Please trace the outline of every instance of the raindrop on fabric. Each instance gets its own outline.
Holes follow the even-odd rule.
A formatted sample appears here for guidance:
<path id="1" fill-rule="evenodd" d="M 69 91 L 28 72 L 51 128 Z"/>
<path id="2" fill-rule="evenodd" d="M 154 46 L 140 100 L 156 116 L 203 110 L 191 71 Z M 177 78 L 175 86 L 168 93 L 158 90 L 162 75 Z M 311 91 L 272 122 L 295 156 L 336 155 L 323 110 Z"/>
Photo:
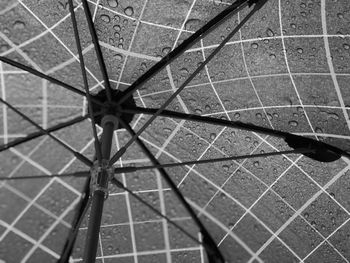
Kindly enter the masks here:
<path id="1" fill-rule="evenodd" d="M 110 23 L 110 19 L 111 20 L 109 16 L 105 14 L 102 14 L 100 17 L 102 21 L 106 23 Z"/>
<path id="2" fill-rule="evenodd" d="M 107 2 L 109 7 L 115 8 L 118 7 L 118 3 L 117 0 L 108 0 Z"/>
<path id="3" fill-rule="evenodd" d="M 132 7 L 130 6 L 128 6 L 128 7 L 124 9 L 124 13 L 128 16 L 132 16 L 134 13 L 134 11 Z"/>

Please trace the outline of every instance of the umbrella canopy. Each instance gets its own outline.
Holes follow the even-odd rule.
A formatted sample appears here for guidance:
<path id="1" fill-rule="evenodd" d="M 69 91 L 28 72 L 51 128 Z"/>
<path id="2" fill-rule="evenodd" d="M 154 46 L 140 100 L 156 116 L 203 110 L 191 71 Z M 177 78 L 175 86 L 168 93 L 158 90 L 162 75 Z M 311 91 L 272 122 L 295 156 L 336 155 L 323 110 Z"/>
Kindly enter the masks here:
<path id="1" fill-rule="evenodd" d="M 0 2 L 0 136 L 0 173 L 0 262 L 81 262 L 92 256 L 96 262 L 252 262 L 350 262 L 350 87 L 350 3 L 345 0 L 290 1 L 286 0 L 235 1 L 211 0 L 12 0 Z M 91 233 L 92 222 L 102 223 L 99 232 Z M 98 218 L 96 211 L 103 208 L 102 218 Z M 86 248 L 86 243 L 97 250 Z"/>

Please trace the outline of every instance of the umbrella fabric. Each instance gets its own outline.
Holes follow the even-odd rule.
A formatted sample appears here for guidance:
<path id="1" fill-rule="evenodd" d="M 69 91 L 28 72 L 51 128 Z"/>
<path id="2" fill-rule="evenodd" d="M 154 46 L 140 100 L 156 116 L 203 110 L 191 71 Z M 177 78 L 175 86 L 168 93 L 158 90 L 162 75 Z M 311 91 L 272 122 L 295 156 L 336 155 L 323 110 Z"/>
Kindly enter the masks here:
<path id="1" fill-rule="evenodd" d="M 249 20 L 165 109 L 174 111 L 242 122 L 300 135 L 327 143 L 345 151 L 350 151 L 350 3 L 345 0 L 321 0 L 305 1 L 271 0 Z M 344 157 L 329 163 L 321 163 L 299 154 L 285 155 L 165 168 L 210 234 L 227 262 L 350 262 L 350 160 Z M 144 73 L 211 19 L 235 1 L 191 0 L 88 0 L 112 89 L 125 90 Z M 52 132 L 53 137 L 42 135 L 0 153 L 1 177 L 63 174 L 90 170 L 66 146 L 93 160 L 95 154 L 91 120 L 80 116 L 87 116 L 87 102 L 84 97 L 16 67 L 0 62 L 0 97 L 46 129 L 76 119 L 73 125 Z M 55 262 L 59 259 L 86 181 L 83 176 L 0 181 L 0 262 Z M 84 84 L 67 0 L 0 0 L 0 55 L 35 69 L 84 92 Z M 96 262 L 207 262 L 205 249 L 123 189 L 110 185 L 108 198 L 105 202 Z M 139 136 L 161 164 L 292 150 L 283 140 L 269 135 L 166 117 L 159 117 Z M 254 5 L 235 14 L 190 48 L 137 90 L 133 95 L 137 107 L 159 108 L 205 60 L 252 9 Z M 158 170 L 150 169 L 115 175 L 125 186 L 198 239 L 202 238 L 196 225 Z M 90 92 L 96 95 L 106 84 L 100 69 L 81 1 L 75 0 L 74 4 Z M 3 146 L 39 130 L 3 103 L 0 108 L 0 141 Z M 113 166 L 120 167 L 153 165 L 135 142 Z M 82 262 L 87 225 L 86 216 L 81 225 L 70 262 Z M 114 132 L 112 156 L 132 137 L 124 128 Z M 130 125 L 137 132 L 151 116 L 146 114 L 136 114 Z M 97 131 L 100 136 L 103 131 L 99 126 Z"/>

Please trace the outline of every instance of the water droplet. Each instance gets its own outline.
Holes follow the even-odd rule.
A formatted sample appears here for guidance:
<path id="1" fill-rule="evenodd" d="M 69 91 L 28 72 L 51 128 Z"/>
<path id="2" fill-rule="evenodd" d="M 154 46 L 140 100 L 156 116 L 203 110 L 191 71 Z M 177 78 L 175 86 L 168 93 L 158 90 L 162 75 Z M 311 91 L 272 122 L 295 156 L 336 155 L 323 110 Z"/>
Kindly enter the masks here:
<path id="1" fill-rule="evenodd" d="M 258 44 L 256 43 L 252 43 L 251 46 L 252 48 L 257 49 L 258 48 Z"/>
<path id="2" fill-rule="evenodd" d="M 64 2 L 64 3 L 59 1 L 58 4 L 58 8 L 60 11 L 63 10 L 67 10 L 68 8 L 68 2 Z"/>
<path id="3" fill-rule="evenodd" d="M 330 196 L 333 198 L 335 198 L 335 194 L 332 192 L 331 191 Z"/>
<path id="4" fill-rule="evenodd" d="M 124 13 L 128 16 L 132 16 L 134 13 L 134 11 L 132 7 L 130 6 L 129 6 L 124 9 Z"/>
<path id="5" fill-rule="evenodd" d="M 201 21 L 198 19 L 189 19 L 185 24 L 185 30 L 190 30 L 188 31 L 194 30 L 198 27 Z"/>
<path id="6" fill-rule="evenodd" d="M 120 54 L 117 54 L 113 57 L 117 60 L 122 60 L 123 58 L 124 57 Z"/>
<path id="7" fill-rule="evenodd" d="M 119 5 L 118 4 L 117 0 L 108 0 L 107 2 L 110 7 L 115 8 Z"/>
<path id="8" fill-rule="evenodd" d="M 169 47 L 165 47 L 162 49 L 162 53 L 167 54 L 171 51 L 171 48 Z"/>
<path id="9" fill-rule="evenodd" d="M 300 54 L 304 53 L 303 52 L 303 49 L 301 48 L 297 48 L 297 52 Z"/>
<path id="10" fill-rule="evenodd" d="M 142 62 L 140 66 L 142 67 L 140 68 L 147 69 L 147 64 L 144 62 Z"/>
<path id="11" fill-rule="evenodd" d="M 216 134 L 215 133 L 211 133 L 210 135 L 210 139 L 213 140 L 216 138 Z"/>
<path id="12" fill-rule="evenodd" d="M 260 162 L 258 161 L 256 161 L 252 164 L 256 167 L 260 166 Z"/>
<path id="13" fill-rule="evenodd" d="M 25 28 L 25 23 L 22 21 L 15 21 L 13 25 L 13 28 L 16 30 L 20 30 Z"/>
<path id="14" fill-rule="evenodd" d="M 266 31 L 267 36 L 272 37 L 276 34 L 274 33 L 269 27 Z"/>
<path id="15" fill-rule="evenodd" d="M 100 17 L 102 21 L 106 23 L 110 23 L 110 19 L 111 20 L 109 16 L 105 14 L 102 14 Z"/>
<path id="16" fill-rule="evenodd" d="M 271 54 L 268 56 L 272 59 L 276 59 L 276 55 L 275 54 Z"/>
<path id="17" fill-rule="evenodd" d="M 316 127 L 315 130 L 316 133 L 323 133 L 323 131 L 320 127 Z"/>
<path id="18" fill-rule="evenodd" d="M 296 121 L 290 121 L 287 123 L 291 126 L 296 127 L 298 126 L 298 122 Z"/>
<path id="19" fill-rule="evenodd" d="M 256 112 L 256 117 L 260 119 L 261 117 L 262 119 L 262 114 L 258 112 L 257 114 Z"/>
<path id="20" fill-rule="evenodd" d="M 235 113 L 234 116 L 235 119 L 239 119 L 240 117 L 240 113 Z"/>
<path id="21" fill-rule="evenodd" d="M 195 109 L 195 113 L 200 114 L 202 114 L 202 110 L 200 109 Z"/>
<path id="22" fill-rule="evenodd" d="M 330 118 L 337 120 L 339 120 L 339 115 L 335 113 L 328 113 L 327 117 Z"/>
<path id="23" fill-rule="evenodd" d="M 344 45 L 343 43 L 343 47 L 345 50 L 349 50 L 350 49 L 350 45 L 345 43 Z"/>
<path id="24" fill-rule="evenodd" d="M 306 220 L 309 216 L 309 215 L 306 211 L 306 213 L 304 213 L 304 217 Z"/>
<path id="25" fill-rule="evenodd" d="M 228 165 L 224 165 L 222 166 L 223 170 L 227 172 L 229 170 L 229 166 Z"/>
<path id="26" fill-rule="evenodd" d="M 205 109 L 206 111 L 210 111 L 211 110 L 211 106 L 209 105 L 205 105 Z"/>
<path id="27" fill-rule="evenodd" d="M 316 222 L 315 221 L 311 221 L 311 225 L 312 227 L 316 227 Z"/>
<path id="28" fill-rule="evenodd" d="M 290 25 L 291 28 L 296 29 L 296 24 L 292 23 Z"/>
<path id="29" fill-rule="evenodd" d="M 337 16 L 339 19 L 343 19 L 344 18 L 344 14 L 342 13 L 338 13 Z"/>
<path id="30" fill-rule="evenodd" d="M 191 139 L 193 138 L 193 134 L 191 133 L 186 133 L 185 136 L 186 138 Z"/>
<path id="31" fill-rule="evenodd" d="M 114 30 L 119 32 L 121 29 L 122 28 L 118 25 L 114 25 L 113 28 Z"/>
<path id="32" fill-rule="evenodd" d="M 189 72 L 187 68 L 181 68 L 180 70 L 180 74 L 183 75 L 187 75 Z"/>
<path id="33" fill-rule="evenodd" d="M 112 18 L 117 22 L 121 21 L 120 20 L 120 17 L 117 15 L 116 15 Z"/>

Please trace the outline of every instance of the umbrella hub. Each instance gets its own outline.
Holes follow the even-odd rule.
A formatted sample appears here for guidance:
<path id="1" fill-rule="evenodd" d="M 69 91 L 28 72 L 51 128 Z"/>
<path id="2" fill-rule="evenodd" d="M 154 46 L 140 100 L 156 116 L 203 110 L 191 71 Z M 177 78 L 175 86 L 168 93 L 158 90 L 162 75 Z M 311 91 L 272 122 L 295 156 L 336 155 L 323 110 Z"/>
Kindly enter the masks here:
<path id="1" fill-rule="evenodd" d="M 93 102 L 92 103 L 92 109 L 94 113 L 100 112 L 101 113 L 93 117 L 96 124 L 102 127 L 103 125 L 102 121 L 104 117 L 108 115 L 112 115 L 117 117 L 123 119 L 124 122 L 129 123 L 133 120 L 134 114 L 132 113 L 122 113 L 120 109 L 135 108 L 136 104 L 133 97 L 129 96 L 120 106 L 115 103 L 119 100 L 119 98 L 123 96 L 124 92 L 117 90 L 112 90 L 112 102 L 109 102 L 107 98 L 106 91 L 103 89 L 95 95 L 92 95 L 93 98 L 101 102 L 102 106 Z M 113 129 L 117 130 L 123 127 L 119 124 Z"/>

